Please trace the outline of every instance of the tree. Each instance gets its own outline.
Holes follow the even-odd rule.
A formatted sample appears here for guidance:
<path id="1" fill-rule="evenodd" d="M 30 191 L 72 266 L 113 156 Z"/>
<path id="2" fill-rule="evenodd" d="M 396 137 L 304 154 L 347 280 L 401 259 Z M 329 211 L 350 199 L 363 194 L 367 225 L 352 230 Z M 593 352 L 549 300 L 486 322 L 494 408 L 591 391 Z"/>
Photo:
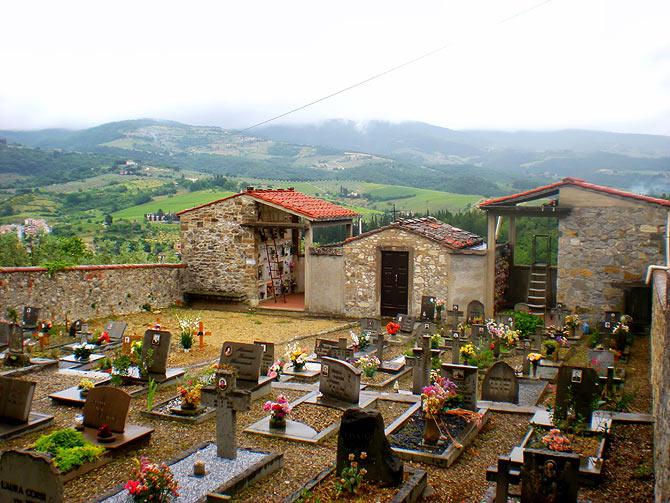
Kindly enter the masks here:
<path id="1" fill-rule="evenodd" d="M 104 219 L 104 224 L 108 226 L 112 224 L 113 222 L 113 217 L 110 215 L 112 214 L 105 214 Z"/>

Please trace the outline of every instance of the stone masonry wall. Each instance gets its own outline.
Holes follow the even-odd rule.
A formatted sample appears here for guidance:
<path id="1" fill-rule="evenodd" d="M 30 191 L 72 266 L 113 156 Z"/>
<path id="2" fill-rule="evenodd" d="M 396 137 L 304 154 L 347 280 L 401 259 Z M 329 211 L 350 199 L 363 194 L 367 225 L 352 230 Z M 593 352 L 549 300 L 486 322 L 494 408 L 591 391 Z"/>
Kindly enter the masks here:
<path id="1" fill-rule="evenodd" d="M 641 204 L 631 208 L 613 207 L 575 207 L 569 215 L 559 220 L 559 228 L 557 301 L 572 309 L 578 307 L 584 312 L 600 313 L 606 310 L 621 311 L 623 307 L 623 285 L 643 285 L 647 265 L 664 263 L 664 236 L 667 210 L 650 204 Z"/>
<path id="2" fill-rule="evenodd" d="M 256 239 L 254 229 L 240 224 L 256 222 L 256 202 L 242 195 L 181 214 L 181 229 L 182 261 L 189 266 L 185 275 L 184 292 L 213 295 L 239 300 L 251 300 L 257 296 Z"/>
<path id="3" fill-rule="evenodd" d="M 483 274 L 485 256 L 479 255 L 474 259 L 460 259 L 452 266 L 452 256 L 448 250 L 433 241 L 399 229 L 389 229 L 343 245 L 344 265 L 344 311 L 347 316 L 356 317 L 379 316 L 380 311 L 381 257 L 381 250 L 409 251 L 409 310 L 412 315 L 420 315 L 421 295 L 434 295 L 447 301 L 447 305 L 458 303 L 465 306 L 467 302 L 458 294 L 459 285 L 464 284 L 468 289 L 471 284 L 480 284 L 479 275 Z M 483 284 L 479 286 L 480 294 L 475 298 L 483 300 Z M 451 267 L 458 267 L 458 276 Z M 475 278 L 470 278 L 469 273 L 474 274 Z"/>
<path id="4" fill-rule="evenodd" d="M 3 316 L 8 307 L 15 308 L 19 312 L 24 305 L 42 308 L 41 317 L 62 322 L 67 314 L 69 320 L 80 318 L 86 319 L 139 312 L 146 303 L 155 308 L 167 307 L 182 299 L 181 280 L 185 268 L 184 264 L 142 264 L 138 265 L 116 265 L 80 266 L 68 268 L 50 275 L 46 269 L 37 267 L 13 268 L 0 268 L 0 312 Z"/>
<path id="5" fill-rule="evenodd" d="M 653 285 L 651 341 L 651 379 L 653 403 L 654 433 L 655 501 L 659 503 L 670 501 L 670 406 L 670 369 L 667 364 L 670 359 L 670 308 L 668 294 L 668 273 L 664 271 L 655 271 Z"/>

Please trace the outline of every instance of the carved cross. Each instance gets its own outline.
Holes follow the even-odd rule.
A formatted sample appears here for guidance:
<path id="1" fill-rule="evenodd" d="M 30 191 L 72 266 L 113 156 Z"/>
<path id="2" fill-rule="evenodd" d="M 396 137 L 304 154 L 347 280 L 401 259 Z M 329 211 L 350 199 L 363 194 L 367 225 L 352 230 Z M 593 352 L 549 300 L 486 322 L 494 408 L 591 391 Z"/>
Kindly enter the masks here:
<path id="1" fill-rule="evenodd" d="M 461 342 L 460 335 L 458 331 L 454 331 L 452 335 L 452 364 L 460 364 L 460 350 Z"/>
<path id="2" fill-rule="evenodd" d="M 431 349 L 431 337 L 428 335 L 423 335 L 421 339 L 421 348 L 413 348 L 413 354 L 419 358 L 413 369 L 413 394 L 421 394 L 422 388 L 428 386 L 430 382 L 431 361 L 433 356 L 439 356 L 441 350 L 437 349 Z"/>
<path id="3" fill-rule="evenodd" d="M 237 454 L 236 437 L 236 412 L 241 411 L 246 411 L 250 409 L 251 401 L 250 391 L 236 390 L 236 377 L 235 372 L 227 369 L 219 369 L 216 374 L 213 387 L 207 387 L 202 390 L 202 402 L 204 406 L 216 408 L 217 436 L 217 455 L 222 458 L 235 459 Z"/>
<path id="4" fill-rule="evenodd" d="M 461 312 L 458 305 L 454 304 L 449 312 L 449 315 L 452 319 L 451 326 L 453 331 L 456 331 L 458 327 L 459 323 L 459 318 L 464 314 L 462 310 Z"/>

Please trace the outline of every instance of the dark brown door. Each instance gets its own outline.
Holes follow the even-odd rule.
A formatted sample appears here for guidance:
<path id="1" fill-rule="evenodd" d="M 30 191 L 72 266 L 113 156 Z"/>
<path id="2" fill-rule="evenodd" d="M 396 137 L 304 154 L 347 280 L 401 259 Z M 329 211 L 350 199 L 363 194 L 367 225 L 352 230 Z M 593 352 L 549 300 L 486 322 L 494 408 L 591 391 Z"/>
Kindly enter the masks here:
<path id="1" fill-rule="evenodd" d="M 382 251 L 382 270 L 381 293 L 381 316 L 394 316 L 408 313 L 408 283 L 409 279 L 408 268 L 408 252 L 400 252 Z"/>

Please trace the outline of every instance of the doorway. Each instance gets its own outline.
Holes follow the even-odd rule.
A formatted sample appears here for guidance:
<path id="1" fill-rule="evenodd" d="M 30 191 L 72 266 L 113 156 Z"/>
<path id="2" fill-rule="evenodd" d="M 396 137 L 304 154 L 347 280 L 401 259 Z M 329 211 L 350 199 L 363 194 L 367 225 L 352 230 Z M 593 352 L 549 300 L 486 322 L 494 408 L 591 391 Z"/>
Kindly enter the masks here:
<path id="1" fill-rule="evenodd" d="M 409 269 L 408 265 L 409 261 L 409 252 L 386 251 L 382 251 L 381 303 L 380 310 L 382 316 L 389 316 L 394 317 L 398 314 L 408 314 Z"/>

